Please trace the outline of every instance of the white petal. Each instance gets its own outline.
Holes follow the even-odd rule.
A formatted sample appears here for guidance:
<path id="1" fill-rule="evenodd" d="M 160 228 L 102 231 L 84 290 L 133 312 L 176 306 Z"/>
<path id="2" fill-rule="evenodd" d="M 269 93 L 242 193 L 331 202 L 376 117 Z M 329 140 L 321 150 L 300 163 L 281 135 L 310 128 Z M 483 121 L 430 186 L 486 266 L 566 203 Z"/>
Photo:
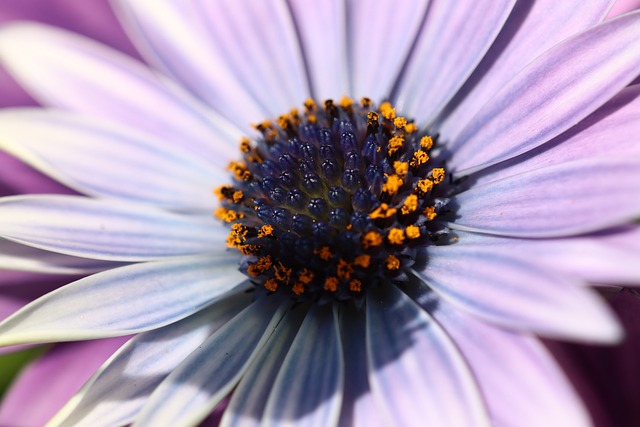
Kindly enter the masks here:
<path id="1" fill-rule="evenodd" d="M 223 53 L 224 62 L 253 97 L 272 117 L 276 117 L 301 104 L 310 95 L 299 44 L 291 15 L 284 0 L 264 0 L 257 2 L 250 0 L 235 0 L 231 2 L 224 0 L 205 1 L 201 0 L 194 0 L 193 4 L 206 26 L 208 41 Z"/>
<path id="2" fill-rule="evenodd" d="M 444 140 L 449 141 L 456 137 L 464 127 L 492 96 L 496 93 L 516 74 L 535 58 L 556 44 L 594 25 L 603 20 L 611 6 L 611 0 L 596 0 L 586 2 L 582 0 L 537 0 L 533 2 L 519 1 L 492 47 L 469 80 L 460 91 L 454 102 L 449 105 L 441 123 L 436 128 L 443 136 Z"/>
<path id="3" fill-rule="evenodd" d="M 130 265 L 96 274 L 62 287 L 34 301 L 0 323 L 0 345 L 92 339 L 125 335 L 153 329 L 169 324 L 195 313 L 240 283 L 244 277 L 237 269 L 237 256 L 209 254 L 205 256 Z"/>
<path id="4" fill-rule="evenodd" d="M 14 196 L 0 199 L 0 236 L 12 240 L 38 248 L 75 256 L 114 261 L 129 261 L 148 260 L 201 253 L 219 248 L 224 242 L 225 229 L 213 219 L 173 214 L 151 207 L 118 201 L 98 200 L 74 196 L 43 195 L 39 196 Z"/>
<path id="5" fill-rule="evenodd" d="M 226 296 L 211 306 L 183 320 L 159 329 L 139 334 L 132 338 L 103 365 L 82 388 L 56 415 L 46 427 L 66 425 L 94 427 L 101 426 L 124 425 L 131 423 L 150 394 L 182 361 L 214 332 L 222 326 L 251 302 L 252 295 L 241 289 L 238 293 Z"/>
<path id="6" fill-rule="evenodd" d="M 515 0 L 494 0 L 490 3 L 476 2 L 458 2 L 447 0 L 431 0 L 422 32 L 418 37 L 401 80 L 396 105 L 399 110 L 415 119 L 420 126 L 428 125 L 471 74 L 495 39 L 515 4 Z"/>
<path id="7" fill-rule="evenodd" d="M 506 328 L 528 331 L 556 338 L 573 339 L 595 342 L 618 342 L 622 336 L 621 327 L 603 300 L 594 292 L 542 265 L 531 262 L 525 253 L 518 255 L 510 245 L 483 244 L 480 237 L 474 242 L 467 242 L 463 239 L 456 244 L 429 248 L 429 258 L 426 268 L 417 274 L 442 297 L 456 306 L 484 319 L 498 324 Z"/>
<path id="8" fill-rule="evenodd" d="M 393 426 L 490 426 L 485 413 L 481 396 L 465 362 L 452 342 L 437 322 L 408 297 L 391 284 L 367 295 L 367 348 L 370 384 L 379 405 Z"/>
<path id="9" fill-rule="evenodd" d="M 277 298 L 262 298 L 253 303 L 212 335 L 182 363 L 161 383 L 148 400 L 134 423 L 134 427 L 147 426 L 170 425 L 176 427 L 198 425 L 215 407 L 234 387 L 261 350 L 272 333 L 278 333 L 277 326 L 289 306 L 288 302 L 279 306 Z"/>
<path id="10" fill-rule="evenodd" d="M 316 305 L 310 309 L 283 363 L 268 400 L 262 425 L 269 426 L 289 426 L 328 427 L 335 426 L 338 420 L 342 400 L 344 367 L 343 356 L 336 319 L 330 307 Z"/>
<path id="11" fill-rule="evenodd" d="M 246 131 L 251 123 L 262 120 L 267 113 L 253 98 L 226 62 L 225 53 L 207 33 L 207 29 L 192 2 L 180 2 L 160 0 L 143 1 L 112 0 L 115 12 L 133 42 L 148 62 L 177 80 L 195 96 L 203 100 L 213 107 L 219 114 L 229 119 L 240 128 Z"/>
<path id="12" fill-rule="evenodd" d="M 350 86 L 355 97 L 369 97 L 377 101 L 388 98 L 418 32 L 428 4 L 428 0 L 405 0 L 400 8 L 395 0 L 352 0 L 347 2 L 347 27 L 349 42 L 350 72 Z"/>
<path id="13" fill-rule="evenodd" d="M 116 51 L 89 39 L 60 29 L 32 23 L 21 23 L 4 27 L 0 32 L 0 60 L 24 88 L 38 100 L 44 104 L 89 114 L 149 132 L 166 140 L 177 141 L 186 149 L 206 159 L 215 160 L 215 146 L 235 145 L 241 134 L 237 129 L 185 93 L 168 79 L 154 73 L 143 65 Z"/>
<path id="14" fill-rule="evenodd" d="M 307 64 L 313 97 L 320 101 L 327 99 L 335 99 L 342 95 L 350 94 L 348 69 L 346 3 L 344 0 L 331 0 L 311 2 L 307 0 L 291 0 L 289 3 L 300 39 Z"/>
<path id="15" fill-rule="evenodd" d="M 280 322 L 277 333 L 271 335 L 265 346 L 241 380 L 239 384 L 234 391 L 221 420 L 220 427 L 240 426 L 245 427 L 253 426 L 258 427 L 262 425 L 261 421 L 270 394 L 279 371 L 303 320 L 306 313 L 306 308 L 299 306 L 291 309 Z"/>
<path id="16" fill-rule="evenodd" d="M 161 140 L 87 117 L 74 114 L 35 109 L 16 109 L 0 112 L 0 147 L 49 176 L 80 192 L 94 196 L 109 197 L 142 202 L 173 209 L 212 209 L 215 203 L 210 189 L 227 181 L 228 175 L 223 169 L 230 159 L 230 150 L 223 150 L 216 155 L 216 167 L 184 152 L 175 143 Z"/>

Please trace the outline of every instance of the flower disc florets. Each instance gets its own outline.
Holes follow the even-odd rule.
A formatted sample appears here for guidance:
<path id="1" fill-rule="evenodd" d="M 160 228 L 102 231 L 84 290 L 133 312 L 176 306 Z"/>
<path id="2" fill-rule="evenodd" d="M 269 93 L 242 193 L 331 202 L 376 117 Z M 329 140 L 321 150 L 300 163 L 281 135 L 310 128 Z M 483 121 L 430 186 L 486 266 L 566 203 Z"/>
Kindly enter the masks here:
<path id="1" fill-rule="evenodd" d="M 415 123 L 396 115 L 395 109 L 386 101 L 376 109 L 367 97 L 358 104 L 344 97 L 339 105 L 328 99 L 321 107 L 312 100 L 305 101 L 303 114 L 295 109 L 272 122 L 266 121 L 255 126 L 262 136 L 253 141 L 244 138 L 239 146 L 244 160 L 230 164 L 234 184 L 216 190 L 222 205 L 214 215 L 232 225 L 226 244 L 241 251 L 245 258 L 241 267 L 257 286 L 271 293 L 287 294 L 297 299 L 321 301 L 359 299 L 367 287 L 375 286 L 385 279 L 398 280 L 404 276 L 403 269 L 412 264 L 418 251 L 431 241 L 434 228 L 431 223 L 438 214 L 441 205 L 431 197 L 433 189 L 444 181 L 444 168 L 433 166 L 428 155 L 435 142 L 431 136 L 418 133 Z"/>

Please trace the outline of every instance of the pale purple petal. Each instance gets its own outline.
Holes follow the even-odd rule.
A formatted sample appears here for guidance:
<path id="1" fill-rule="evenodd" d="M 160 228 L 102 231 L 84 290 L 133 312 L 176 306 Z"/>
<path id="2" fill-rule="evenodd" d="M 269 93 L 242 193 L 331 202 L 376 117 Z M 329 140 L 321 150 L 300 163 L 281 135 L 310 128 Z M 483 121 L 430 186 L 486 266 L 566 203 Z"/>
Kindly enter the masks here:
<path id="1" fill-rule="evenodd" d="M 538 0 L 534 2 L 518 1 L 513 11 L 495 42 L 481 63 L 447 108 L 436 128 L 447 142 L 455 139 L 467 124 L 494 94 L 498 92 L 506 83 L 529 63 L 551 47 L 575 34 L 585 30 L 602 21 L 611 6 L 612 0 L 596 0 L 586 2 L 582 0 Z"/>
<path id="2" fill-rule="evenodd" d="M 251 122 L 262 120 L 267 112 L 250 94 L 228 65 L 224 53 L 210 37 L 192 2 L 177 2 L 161 0 L 143 1 L 126 1 L 118 0 L 112 2 L 116 12 L 131 38 L 145 57 L 147 61 L 174 78 L 193 94 L 209 104 L 221 115 L 231 120 L 243 130 L 248 130 Z M 254 76 L 259 77 L 260 73 L 256 72 Z"/>
<path id="3" fill-rule="evenodd" d="M 198 209 L 212 211 L 215 203 L 210 191 L 216 186 L 221 185 L 228 180 L 228 174 L 223 169 L 231 159 L 231 148 L 220 150 L 208 161 L 185 152 L 172 141 L 165 141 L 129 128 L 121 127 L 80 115 L 57 111 L 30 109 L 11 109 L 0 112 L 0 132 L 3 136 L 0 147 L 59 181 L 80 192 L 95 196 L 137 201 L 171 209 L 181 210 Z"/>
<path id="4" fill-rule="evenodd" d="M 621 14 L 640 8 L 640 0 L 617 0 L 608 15 L 607 18 L 612 18 Z"/>
<path id="5" fill-rule="evenodd" d="M 349 81 L 347 46 L 347 21 L 346 14 L 347 2 L 340 0 L 333 0 L 310 2 L 306 0 L 292 0 L 288 2 L 294 19 L 308 68 L 308 76 L 313 97 L 319 100 L 331 99 L 351 93 Z"/>
<path id="6" fill-rule="evenodd" d="M 133 425 L 139 426 L 169 425 L 178 427 L 192 426 L 203 420 L 234 387 L 261 350 L 272 333 L 277 333 L 277 326 L 289 306 L 288 302 L 278 306 L 278 300 L 274 298 L 264 298 L 256 301 L 236 316 L 210 337 L 168 376 L 150 396 Z"/>
<path id="7" fill-rule="evenodd" d="M 374 396 L 389 425 L 405 426 L 446 425 L 475 426 L 490 426 L 484 410 L 484 404 L 468 367 L 459 352 L 439 324 L 413 301 L 394 286 L 386 286 L 368 294 L 366 308 L 367 324 L 366 329 L 369 378 Z"/>
<path id="8" fill-rule="evenodd" d="M 214 48 L 213 52 L 219 52 L 224 62 L 242 85 L 272 118 L 287 112 L 310 96 L 304 65 L 292 18 L 285 1 L 279 0 L 265 0 L 257 2 L 250 0 L 236 0 L 232 2 L 221 0 L 206 1 L 202 0 L 193 0 L 195 11 L 206 27 L 206 37 Z"/>
<path id="9" fill-rule="evenodd" d="M 279 371 L 303 320 L 306 310 L 302 307 L 298 307 L 289 311 L 278 326 L 279 330 L 271 336 L 260 353 L 247 371 L 234 391 L 221 420 L 220 427 L 240 426 L 245 427 L 253 426 L 258 427 L 262 425 L 263 414 L 270 394 Z"/>
<path id="10" fill-rule="evenodd" d="M 515 4 L 515 0 L 506 0 L 492 1 L 490 5 L 480 2 L 458 2 L 447 0 L 432 0 L 429 5 L 426 19 L 401 80 L 395 105 L 400 111 L 409 114 L 422 126 L 429 124 L 462 85 L 471 74 L 495 39 Z"/>
<path id="11" fill-rule="evenodd" d="M 405 0 L 400 8 L 396 0 L 354 0 L 347 2 L 347 34 L 349 43 L 350 71 L 350 86 L 352 95 L 358 97 L 368 97 L 377 101 L 387 99 L 411 49 L 427 9 L 428 0 Z"/>
<path id="12" fill-rule="evenodd" d="M 636 42 L 640 39 L 640 12 L 614 19 L 566 41 L 551 49 L 527 67 L 505 86 L 475 117 L 449 146 L 454 153 L 448 165 L 461 176 L 526 152 L 550 140 L 579 122 L 602 105 L 632 81 L 640 72 L 640 51 Z"/>
<path id="13" fill-rule="evenodd" d="M 3 166 L 0 169 L 0 196 L 6 196 L 20 194 L 35 194 L 40 193 L 63 194 L 76 194 L 73 191 L 30 167 L 14 157 L 0 150 L 0 164 Z"/>
<path id="14" fill-rule="evenodd" d="M 344 357 L 340 340 L 337 319 L 330 305 L 311 307 L 284 361 L 271 391 L 266 406 L 262 425 L 269 426 L 332 427 L 337 425 L 342 401 L 344 377 Z"/>
<path id="15" fill-rule="evenodd" d="M 200 312 L 165 327 L 136 335 L 108 360 L 50 422 L 49 427 L 61 425 L 85 426 L 89 427 L 99 425 L 125 425 L 131 423 L 151 393 L 183 360 L 212 334 L 243 309 L 250 304 L 252 296 L 241 289 L 237 294 L 227 296 Z"/>
<path id="16" fill-rule="evenodd" d="M 170 213 L 148 206 L 110 200 L 99 200 L 73 196 L 42 195 L 38 196 L 14 196 L 0 199 L 0 236 L 12 240 L 38 248 L 75 256 L 114 261 L 127 261 L 148 260 L 201 253 L 213 250 L 223 242 L 227 232 L 224 227 L 207 217 L 199 218 Z"/>
<path id="17" fill-rule="evenodd" d="M 114 351 L 123 344 L 126 338 L 120 337 L 110 339 L 57 345 L 21 373 L 7 393 L 3 398 L 0 408 L 0 425 L 9 426 L 42 426 L 51 418 L 82 385 L 91 375 Z"/>
<path id="18" fill-rule="evenodd" d="M 89 39 L 58 29 L 32 23 L 21 23 L 4 27 L 0 32 L 0 61 L 30 93 L 45 105 L 76 111 L 106 119 L 146 131 L 164 139 L 176 141 L 185 149 L 209 159 L 212 155 L 212 147 L 238 140 L 241 135 L 239 130 L 187 94 L 168 79 L 150 70 L 140 63 L 116 51 Z"/>
<path id="19" fill-rule="evenodd" d="M 456 196 L 456 201 L 459 205 L 456 222 L 449 225 L 453 228 L 502 235 L 528 237 L 555 237 L 586 233 L 626 223 L 640 215 L 640 159 L 607 157 L 600 159 L 577 160 L 538 169 L 474 187 Z"/>
<path id="20" fill-rule="evenodd" d="M 414 285 L 408 293 L 440 323 L 461 351 L 478 381 L 479 386 L 486 401 L 489 413 L 495 426 L 532 426 L 555 425 L 578 426 L 589 425 L 589 415 L 579 397 L 550 354 L 536 338 L 519 332 L 515 333 L 483 322 L 434 296 L 432 291 L 425 291 Z"/>
<path id="21" fill-rule="evenodd" d="M 34 301 L 0 323 L 0 346 L 26 343 L 66 341 L 120 336 L 158 328 L 191 315 L 210 304 L 243 281 L 244 277 L 237 269 L 237 255 L 210 254 L 205 256 L 193 257 L 158 262 L 142 263 L 110 270 L 79 280 L 54 291 Z"/>
<path id="22" fill-rule="evenodd" d="M 534 263 L 524 254 L 514 254 L 511 245 L 483 244 L 482 238 L 468 243 L 463 239 L 453 245 L 430 248 L 428 265 L 417 273 L 433 290 L 455 306 L 481 318 L 509 329 L 530 331 L 549 337 L 597 342 L 619 342 L 623 333 L 617 321 L 604 302 L 594 292 L 575 281 L 541 265 Z"/>
<path id="23" fill-rule="evenodd" d="M 23 245 L 4 239 L 0 239 L 0 269 L 14 270 L 53 274 L 86 274 L 93 273 L 122 265 L 122 263 L 118 263 L 96 260 L 85 258 L 80 258 L 42 250 L 32 247 Z"/>
<path id="24" fill-rule="evenodd" d="M 602 158 L 614 156 L 626 156 L 632 158 L 640 158 L 640 145 L 636 137 L 640 134 L 640 85 L 635 85 L 626 88 L 595 112 L 575 126 L 542 146 L 522 155 L 482 171 L 474 179 L 474 185 L 480 184 L 559 163 L 586 158 Z"/>

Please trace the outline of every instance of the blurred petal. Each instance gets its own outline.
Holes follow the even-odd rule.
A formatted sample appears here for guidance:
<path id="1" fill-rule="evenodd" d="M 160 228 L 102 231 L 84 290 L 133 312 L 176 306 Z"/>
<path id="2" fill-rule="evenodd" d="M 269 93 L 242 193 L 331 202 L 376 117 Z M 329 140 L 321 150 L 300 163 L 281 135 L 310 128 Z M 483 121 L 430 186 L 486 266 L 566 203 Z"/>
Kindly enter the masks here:
<path id="1" fill-rule="evenodd" d="M 431 122 L 435 116 L 453 96 L 471 74 L 489 48 L 505 22 L 515 4 L 515 0 L 494 0 L 489 4 L 478 2 L 454 2 L 447 0 L 431 0 L 421 34 L 418 37 L 401 80 L 396 104 L 399 110 L 411 115 L 419 125 L 423 126 Z"/>
<path id="2" fill-rule="evenodd" d="M 46 251 L 16 243 L 4 239 L 0 239 L 0 270 L 2 269 L 54 274 L 88 274 L 123 265 L 119 263 L 74 257 L 53 252 Z"/>
<path id="3" fill-rule="evenodd" d="M 238 130 L 186 94 L 176 85 L 128 57 L 86 38 L 56 28 L 30 23 L 5 26 L 0 32 L 0 60 L 22 85 L 42 103 L 95 116 L 146 131 L 166 140 L 178 141 L 184 149 L 211 160 L 216 153 L 211 148 L 226 141 L 235 141 L 241 136 Z"/>
<path id="4" fill-rule="evenodd" d="M 612 18 L 621 14 L 631 11 L 635 9 L 640 8 L 640 0 L 617 0 L 614 6 L 611 10 L 607 18 Z"/>
<path id="5" fill-rule="evenodd" d="M 442 328 L 421 308 L 394 286 L 386 286 L 368 294 L 366 307 L 367 325 L 366 329 L 369 378 L 372 390 L 379 406 L 391 425 L 403 426 L 448 425 L 473 426 L 490 426 L 484 410 L 484 404 L 466 363 Z"/>
<path id="6" fill-rule="evenodd" d="M 582 0 L 565 0 L 561 2 L 554 0 L 536 0 L 535 2 L 518 1 L 498 37 L 474 72 L 449 105 L 442 116 L 441 121 L 436 127 L 446 142 L 456 138 L 462 130 L 494 94 L 504 87 L 507 82 L 533 60 L 554 45 L 593 26 L 603 20 L 613 0 L 594 0 L 586 2 Z"/>
<path id="7" fill-rule="evenodd" d="M 74 194 L 74 192 L 65 186 L 40 173 L 14 157 L 0 150 L 0 164 L 3 166 L 0 169 L 0 197 L 19 194 L 34 194 L 41 193 L 64 194 Z"/>
<path id="8" fill-rule="evenodd" d="M 42 426 L 54 415 L 91 375 L 127 338 L 120 337 L 111 339 L 74 343 L 68 343 L 57 345 L 23 371 L 3 398 L 0 408 L 0 425 L 7 426 Z"/>
<path id="9" fill-rule="evenodd" d="M 198 14 L 193 2 L 175 2 L 163 0 L 139 1 L 113 0 L 113 4 L 117 14 L 131 38 L 149 62 L 173 77 L 193 94 L 209 104 L 220 114 L 229 119 L 243 130 L 248 130 L 250 123 L 262 120 L 267 113 L 265 109 L 254 99 L 226 62 L 225 51 L 217 46 L 216 42 L 209 37 L 205 24 Z M 257 78 L 260 73 L 254 73 Z"/>
<path id="10" fill-rule="evenodd" d="M 637 41 L 640 37 L 640 12 L 614 19 L 566 41 L 551 49 L 527 67 L 504 87 L 475 117 L 449 146 L 455 153 L 449 165 L 460 175 L 489 166 L 530 150 L 550 140 L 588 116 L 632 81 L 640 72 L 640 51 L 637 47 Z"/>
<path id="11" fill-rule="evenodd" d="M 368 97 L 377 102 L 388 98 L 395 82 L 409 54 L 427 9 L 428 0 L 406 0 L 400 8 L 395 0 L 352 0 L 347 2 L 347 31 L 349 43 L 350 71 L 350 85 L 353 95 L 357 97 Z"/>
<path id="12" fill-rule="evenodd" d="M 585 160 L 577 160 L 538 169 L 474 187 L 456 196 L 455 200 L 459 207 L 456 211 L 458 218 L 449 225 L 453 228 L 502 235 L 528 237 L 556 237 L 591 232 L 626 223 L 640 215 L 640 160 L 632 158 L 597 158 Z"/>
<path id="13" fill-rule="evenodd" d="M 288 307 L 288 302 L 278 306 L 278 300 L 274 298 L 263 298 L 250 305 L 210 337 L 168 376 L 158 387 L 146 402 L 133 426 L 144 426 L 169 425 L 178 427 L 194 425 L 203 420 L 232 389 L 238 382 L 276 328 Z"/>
<path id="14" fill-rule="evenodd" d="M 322 306 L 315 305 L 310 309 L 284 361 L 268 399 L 262 424 L 266 426 L 304 426 L 331 427 L 337 425 L 343 395 L 344 371 L 343 353 L 336 319 L 332 310 L 328 305 Z"/>
<path id="15" fill-rule="evenodd" d="M 39 248 L 69 255 L 115 261 L 128 261 L 147 260 L 208 252 L 224 241 L 226 230 L 213 220 L 203 221 L 197 218 L 174 214 L 150 207 L 123 202 L 91 199 L 73 196 L 42 195 L 38 196 L 14 196 L 0 199 L 0 236 Z"/>
<path id="16" fill-rule="evenodd" d="M 556 338 L 583 340 L 594 342 L 619 342 L 624 332 L 604 302 L 595 293 L 564 276 L 531 262 L 526 254 L 515 254 L 510 245 L 483 244 L 481 239 L 468 243 L 463 239 L 458 244 L 430 248 L 428 266 L 417 273 L 433 290 L 455 306 L 481 318 L 509 329 L 518 329 Z"/>
<path id="17" fill-rule="evenodd" d="M 310 2 L 306 0 L 290 0 L 289 3 L 307 65 L 312 94 L 315 99 L 324 100 L 350 94 L 348 67 L 349 61 L 347 49 L 347 20 L 346 15 L 347 3 L 343 0 L 333 0 Z"/>
<path id="18" fill-rule="evenodd" d="M 201 209 L 212 210 L 215 201 L 210 192 L 212 188 L 225 182 L 229 174 L 222 169 L 231 159 L 228 155 L 231 150 L 225 149 L 216 154 L 217 167 L 194 156 L 188 154 L 171 142 L 162 140 L 105 122 L 101 122 L 80 115 L 35 109 L 4 110 L 0 115 L 0 147 L 55 179 L 80 192 L 91 195 L 136 201 L 174 209 Z"/>
<path id="19" fill-rule="evenodd" d="M 7 345 L 34 342 L 50 342 L 100 338 L 124 335 L 157 328 L 189 316 L 210 304 L 223 294 L 242 282 L 244 277 L 237 269 L 236 256 L 210 255 L 166 261 L 136 264 L 99 273 L 77 281 L 50 293 L 31 303 L 0 324 L 0 345 Z"/>
<path id="20" fill-rule="evenodd" d="M 210 52 L 221 52 L 223 62 L 239 80 L 241 87 L 248 91 L 270 116 L 275 118 L 299 104 L 310 96 L 303 60 L 290 12 L 284 0 L 265 0 L 258 2 L 250 0 L 238 0 L 231 2 L 224 0 L 205 1 L 201 0 L 192 0 L 197 14 L 206 27 L 206 38 L 211 44 Z M 265 117 L 255 118 L 251 117 L 246 119 L 261 120 Z"/>
<path id="21" fill-rule="evenodd" d="M 131 423 L 150 394 L 183 360 L 212 334 L 250 303 L 252 296 L 243 290 L 234 295 L 228 296 L 195 314 L 165 327 L 136 335 L 106 362 L 65 406 L 47 426 L 52 427 L 60 425 L 86 426 L 109 425 L 125 425 Z"/>

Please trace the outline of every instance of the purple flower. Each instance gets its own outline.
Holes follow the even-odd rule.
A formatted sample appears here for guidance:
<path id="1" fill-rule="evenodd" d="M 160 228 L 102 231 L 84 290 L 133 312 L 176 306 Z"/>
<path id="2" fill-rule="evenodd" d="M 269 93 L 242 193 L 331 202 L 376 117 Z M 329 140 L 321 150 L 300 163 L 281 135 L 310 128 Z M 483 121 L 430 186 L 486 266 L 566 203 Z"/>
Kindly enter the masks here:
<path id="1" fill-rule="evenodd" d="M 151 68 L 88 39 L 38 24 L 13 24 L 0 31 L 0 60 L 30 94 L 50 109 L 7 109 L 0 114 L 0 147 L 81 195 L 14 196 L 0 199 L 0 234 L 7 266 L 42 273 L 90 275 L 36 299 L 0 324 L 0 343 L 7 345 L 83 340 L 133 335 L 56 416 L 50 425 L 194 425 L 203 419 L 233 391 L 221 424 L 256 424 L 527 425 L 589 425 L 589 414 L 538 336 L 596 343 L 618 343 L 623 331 L 607 306 L 588 285 L 637 285 L 638 227 L 632 221 L 640 215 L 640 163 L 635 139 L 640 86 L 628 86 L 640 72 L 640 14 L 633 13 L 602 22 L 609 9 L 608 1 L 583 5 L 501 1 L 486 5 L 414 1 L 402 8 L 388 1 L 371 7 L 364 2 L 196 2 L 181 4 L 157 1 L 114 2 L 119 17 Z M 246 133 L 244 163 L 235 163 L 233 179 L 223 167 L 241 157 L 233 148 Z M 214 209 L 233 229 L 210 216 Z M 299 113 L 288 112 L 311 96 Z M 210 191 L 220 185 L 220 203 Z"/>

